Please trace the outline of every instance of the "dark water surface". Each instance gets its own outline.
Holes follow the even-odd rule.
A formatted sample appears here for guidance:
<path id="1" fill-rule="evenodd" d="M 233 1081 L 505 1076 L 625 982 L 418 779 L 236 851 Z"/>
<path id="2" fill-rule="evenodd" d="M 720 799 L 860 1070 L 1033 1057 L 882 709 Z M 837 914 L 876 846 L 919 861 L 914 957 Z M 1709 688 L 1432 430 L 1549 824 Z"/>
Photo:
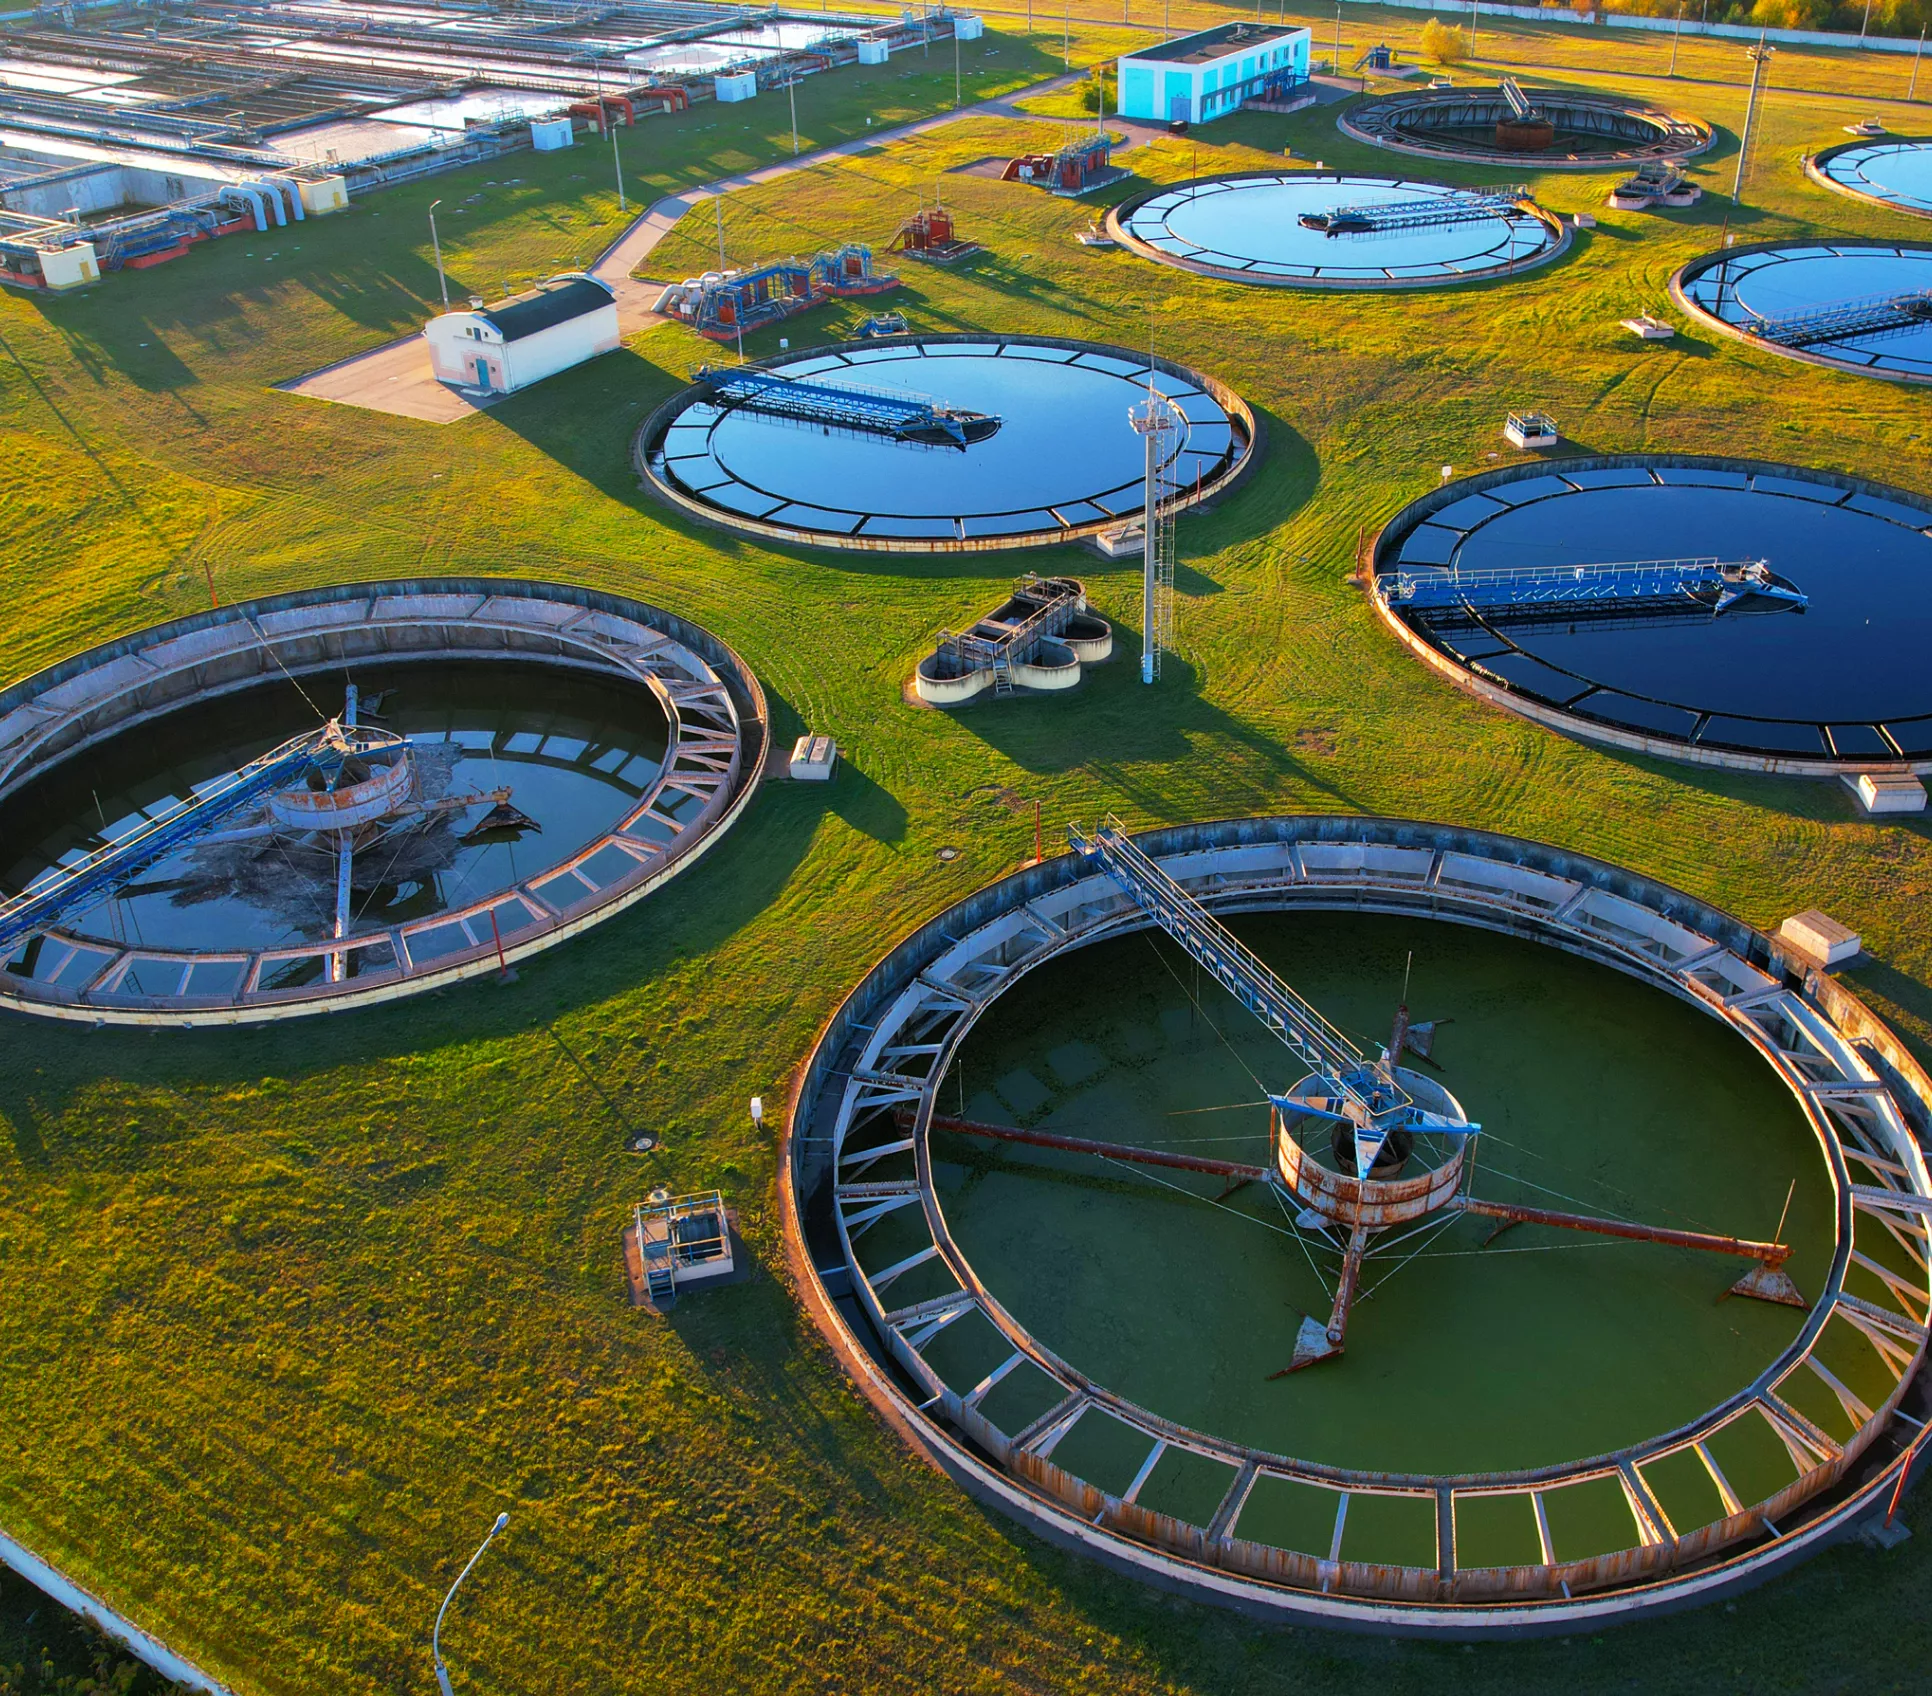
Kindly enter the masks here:
<path id="1" fill-rule="evenodd" d="M 1674 1428 L 1740 1389 L 1797 1334 L 1799 1311 L 1721 1296 L 1746 1265 L 1729 1257 L 1518 1226 L 1485 1250 L 1488 1222 L 1458 1219 L 1398 1270 L 1421 1239 L 1370 1258 L 1342 1359 L 1276 1382 L 1304 1311 L 1327 1315 L 1328 1299 L 1275 1203 L 1256 1185 L 1215 1209 L 1220 1181 L 939 1134 L 933 1143 L 944 1210 L 958 1241 L 996 1298 L 1073 1366 L 1158 1414 L 1233 1439 L 1320 1462 L 1387 1470 L 1464 1471 L 1519 1468 L 1582 1458 Z M 1772 1235 L 1792 1182 L 1790 1271 L 1814 1300 L 1830 1260 L 1832 1207 L 1825 1162 L 1802 1115 L 1770 1068 L 1728 1028 L 1658 990 L 1552 949 L 1443 922 L 1311 912 L 1234 920 L 1241 937 L 1358 1040 L 1385 1037 L 1411 949 L 1415 1017 L 1454 1017 L 1437 1038 L 1442 1080 L 1483 1127 L 1473 1191 L 1489 1198 L 1761 1238 Z M 1268 1155 L 1260 1084 L 1283 1087 L 1299 1074 L 1287 1051 L 1210 982 L 1191 1006 L 1195 968 L 1169 941 L 1146 934 L 1084 949 L 1035 972 L 997 1003 L 969 1039 L 941 1107 L 985 1119 L 1262 1164 Z"/>
<path id="2" fill-rule="evenodd" d="M 405 829 L 356 853 L 353 901 L 358 933 L 464 906 L 562 860 L 606 832 L 647 790 L 665 758 L 667 723 L 654 697 L 640 687 L 531 664 L 470 662 L 361 666 L 352 672 L 365 704 L 361 722 L 408 735 L 417 751 L 424 795 L 456 796 L 509 786 L 514 804 L 543 827 L 518 839 L 461 840 L 490 807 L 487 801 L 420 828 Z M 313 707 L 286 681 L 182 710 L 67 761 L 11 801 L 0 816 L 0 888 L 11 894 L 56 863 L 77 858 L 128 830 L 342 707 L 344 676 L 320 675 L 301 680 Z M 81 935 L 162 948 L 253 950 L 333 935 L 335 874 L 334 854 L 271 840 L 184 848 L 146 870 L 119 898 L 91 909 L 65 927 Z M 260 817 L 260 809 L 245 809 L 222 822 L 226 830 Z"/>

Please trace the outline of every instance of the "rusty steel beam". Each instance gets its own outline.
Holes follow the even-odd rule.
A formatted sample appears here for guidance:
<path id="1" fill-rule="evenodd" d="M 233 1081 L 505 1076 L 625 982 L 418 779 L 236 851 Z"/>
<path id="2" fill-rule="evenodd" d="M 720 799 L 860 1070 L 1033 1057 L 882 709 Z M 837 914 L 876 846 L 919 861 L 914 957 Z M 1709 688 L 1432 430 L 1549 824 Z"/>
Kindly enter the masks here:
<path id="1" fill-rule="evenodd" d="M 1729 1236 L 1628 1223 L 1604 1218 L 1514 1205 L 1461 1196 L 1449 1203 L 1464 1212 L 1516 1224 L 1541 1224 L 1602 1235 L 1741 1256 L 1775 1269 L 1781 1267 L 1793 1251 L 1789 1245 L 1754 1241 Z"/>
<path id="2" fill-rule="evenodd" d="M 931 1129 L 1104 1157 L 1129 1162 L 1204 1173 L 1247 1181 L 1265 1180 L 1270 1172 L 1264 1167 L 996 1125 L 934 1113 L 929 1123 Z M 902 1127 L 914 1123 L 913 1109 L 901 1107 L 897 1116 Z"/>

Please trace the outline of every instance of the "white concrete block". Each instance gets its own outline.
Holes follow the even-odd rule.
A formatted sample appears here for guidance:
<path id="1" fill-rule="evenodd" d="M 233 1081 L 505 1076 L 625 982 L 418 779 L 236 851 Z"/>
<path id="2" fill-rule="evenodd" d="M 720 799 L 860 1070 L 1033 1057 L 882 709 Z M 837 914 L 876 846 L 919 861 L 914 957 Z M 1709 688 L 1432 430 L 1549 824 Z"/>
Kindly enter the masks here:
<path id="1" fill-rule="evenodd" d="M 981 39 L 984 32 L 983 20 L 975 15 L 956 15 L 953 20 L 956 38 L 962 42 Z"/>
<path id="2" fill-rule="evenodd" d="M 1926 810 L 1927 792 L 1920 778 L 1905 772 L 1865 772 L 1847 780 L 1862 810 L 1869 815 L 1922 813 Z"/>
<path id="3" fill-rule="evenodd" d="M 756 72 L 742 72 L 717 76 L 714 80 L 714 90 L 717 101 L 727 103 L 752 99 L 757 93 Z"/>
<path id="4" fill-rule="evenodd" d="M 1816 909 L 1786 918 L 1779 928 L 1778 940 L 1807 960 L 1820 965 L 1831 966 L 1856 958 L 1862 948 L 1859 934 Z"/>
<path id="5" fill-rule="evenodd" d="M 839 755 L 838 746 L 833 739 L 823 736 L 814 736 L 808 733 L 797 739 L 790 758 L 789 774 L 793 779 L 807 781 L 829 781 L 833 776 Z"/>
<path id="6" fill-rule="evenodd" d="M 871 65 L 884 64 L 889 60 L 890 44 L 883 40 L 861 39 L 858 44 L 858 63 Z"/>
<path id="7" fill-rule="evenodd" d="M 553 151 L 574 146 L 574 132 L 571 118 L 564 117 L 532 121 L 529 128 L 534 151 Z"/>

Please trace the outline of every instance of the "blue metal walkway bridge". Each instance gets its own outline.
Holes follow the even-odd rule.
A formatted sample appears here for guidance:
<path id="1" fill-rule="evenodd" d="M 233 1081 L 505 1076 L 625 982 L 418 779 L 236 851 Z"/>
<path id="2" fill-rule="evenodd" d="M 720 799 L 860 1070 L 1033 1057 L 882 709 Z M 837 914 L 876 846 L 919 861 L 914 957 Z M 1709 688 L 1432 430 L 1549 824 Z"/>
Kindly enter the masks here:
<path id="1" fill-rule="evenodd" d="M 1522 213 L 1532 194 L 1526 185 L 1509 185 L 1455 192 L 1425 199 L 1338 206 L 1325 211 L 1300 214 L 1298 221 L 1304 227 L 1321 231 L 1330 237 L 1352 234 L 1376 234 L 1454 225 Z"/>
<path id="2" fill-rule="evenodd" d="M 25 937 L 48 929 L 107 900 L 139 874 L 169 854 L 208 834 L 241 808 L 302 781 L 312 769 L 333 774 L 356 751 L 350 734 L 332 723 L 293 738 L 76 861 L 49 870 L 18 895 L 0 903 L 0 956 Z"/>
<path id="3" fill-rule="evenodd" d="M 1000 425 L 999 417 L 946 406 L 928 397 L 870 389 L 855 385 L 794 379 L 754 367 L 703 367 L 693 373 L 693 382 L 708 388 L 719 405 L 780 417 L 807 424 L 886 436 L 904 442 L 962 449 L 993 434 Z"/>
<path id="4" fill-rule="evenodd" d="M 1634 610 L 1643 606 L 1682 611 L 1688 603 L 1715 616 L 1751 599 L 1789 608 L 1803 608 L 1809 597 L 1771 571 L 1766 560 L 1695 558 L 1541 567 L 1397 571 L 1378 577 L 1377 588 L 1388 605 L 1407 611 L 1445 610 L 1470 613 L 1580 609 Z"/>
<path id="5" fill-rule="evenodd" d="M 1761 340 L 1794 349 L 1835 342 L 1902 334 L 1932 326 L 1932 289 L 1890 295 L 1865 297 L 1778 317 L 1748 312 L 1738 324 L 1745 334 Z"/>

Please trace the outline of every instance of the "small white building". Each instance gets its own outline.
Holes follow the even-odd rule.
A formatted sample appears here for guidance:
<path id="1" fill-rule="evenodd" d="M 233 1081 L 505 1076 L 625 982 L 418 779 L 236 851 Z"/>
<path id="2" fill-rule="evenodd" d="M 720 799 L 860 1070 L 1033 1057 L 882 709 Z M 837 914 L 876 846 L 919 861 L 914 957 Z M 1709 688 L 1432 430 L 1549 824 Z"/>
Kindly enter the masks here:
<path id="1" fill-rule="evenodd" d="M 1311 32 L 1308 27 L 1248 22 L 1221 25 L 1122 56 L 1118 63 L 1120 116 L 1160 122 L 1203 122 L 1236 111 L 1244 101 L 1275 95 L 1308 78 Z"/>
<path id="2" fill-rule="evenodd" d="M 719 102 L 730 103 L 753 99 L 758 92 L 757 77 L 753 70 L 735 73 L 721 74 L 714 78 L 714 95 Z"/>
<path id="3" fill-rule="evenodd" d="M 436 379 L 456 387 L 506 393 L 516 391 L 619 346 L 618 318 L 613 288 L 588 274 L 573 272 L 553 276 L 535 288 L 497 304 L 447 312 L 430 320 L 424 330 Z"/>

